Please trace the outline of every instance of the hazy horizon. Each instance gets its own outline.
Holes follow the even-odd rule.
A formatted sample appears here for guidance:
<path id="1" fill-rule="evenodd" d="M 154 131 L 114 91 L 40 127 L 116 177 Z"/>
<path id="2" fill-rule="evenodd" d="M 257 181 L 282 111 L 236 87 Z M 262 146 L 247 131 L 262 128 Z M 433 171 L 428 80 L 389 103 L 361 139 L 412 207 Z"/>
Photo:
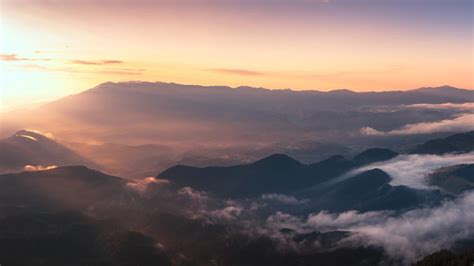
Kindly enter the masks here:
<path id="1" fill-rule="evenodd" d="M 124 81 L 132 79 L 151 81 L 159 80 L 187 84 L 241 86 L 324 90 L 347 89 L 360 91 L 397 90 L 439 86 L 446 84 L 456 87 L 473 88 L 472 0 L 424 0 L 406 1 L 384 0 L 355 0 L 309 1 L 263 0 L 251 1 L 179 0 L 140 1 L 76 0 L 63 2 L 40 0 L 2 0 L 1 5 L 1 36 L 0 57 L 2 96 L 2 105 L 13 106 L 20 103 L 50 100 L 73 94 L 107 81 Z"/>

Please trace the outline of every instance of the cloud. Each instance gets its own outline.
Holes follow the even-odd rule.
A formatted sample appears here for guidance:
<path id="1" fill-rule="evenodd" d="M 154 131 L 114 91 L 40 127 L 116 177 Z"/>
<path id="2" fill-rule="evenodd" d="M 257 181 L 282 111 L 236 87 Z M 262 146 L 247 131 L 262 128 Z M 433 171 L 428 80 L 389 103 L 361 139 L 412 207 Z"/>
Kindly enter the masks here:
<path id="1" fill-rule="evenodd" d="M 321 231 L 325 231 L 336 230 L 342 228 L 347 228 L 356 225 L 358 226 L 363 225 L 370 225 L 375 223 L 379 223 L 385 220 L 391 212 L 374 211 L 370 212 L 360 213 L 357 211 L 354 210 L 350 211 L 337 214 L 326 212 L 328 211 L 322 211 L 316 214 L 311 214 L 308 216 L 307 223 L 309 227 L 313 228 L 317 228 Z"/>
<path id="2" fill-rule="evenodd" d="M 410 155 L 400 155 L 390 160 L 372 164 L 353 170 L 331 181 L 332 184 L 345 180 L 365 171 L 377 168 L 386 172 L 393 180 L 389 183 L 394 186 L 403 185 L 417 189 L 434 189 L 426 183 L 426 176 L 436 170 L 443 167 L 459 164 L 474 163 L 474 153 L 467 153 L 463 154 L 431 155 L 420 155 L 416 154 Z"/>
<path id="3" fill-rule="evenodd" d="M 118 64 L 122 64 L 123 62 L 124 61 L 116 60 L 105 60 L 97 61 L 79 60 L 72 60 L 69 62 L 73 64 L 88 65 L 101 65 Z"/>
<path id="4" fill-rule="evenodd" d="M 207 71 L 210 71 L 225 74 L 237 75 L 246 76 L 257 76 L 266 75 L 262 72 L 254 71 L 250 70 L 240 69 L 232 69 L 222 68 L 218 68 L 216 69 L 207 69 Z"/>
<path id="5" fill-rule="evenodd" d="M 212 211 L 205 213 L 213 220 L 221 221 L 225 221 L 227 222 L 232 221 L 238 218 L 241 214 L 243 210 L 243 208 L 238 206 L 229 206 L 222 209 Z"/>
<path id="6" fill-rule="evenodd" d="M 170 183 L 168 180 L 155 178 L 156 177 L 149 177 L 139 180 L 135 180 L 127 183 L 127 187 L 128 187 L 142 193 L 146 191 L 148 187 L 149 184 L 154 184 L 156 189 L 156 186 L 160 186 L 167 185 Z"/>
<path id="7" fill-rule="evenodd" d="M 354 210 L 340 213 L 331 213 L 324 211 L 308 215 L 306 219 L 279 212 L 267 218 L 263 232 L 278 237 L 282 236 L 274 233 L 283 228 L 288 228 L 300 233 L 332 231 L 338 230 L 351 232 L 350 236 L 339 243 L 340 246 L 366 246 L 370 245 L 382 247 L 393 258 L 402 259 L 406 264 L 410 264 L 421 257 L 440 249 L 449 248 L 458 240 L 474 237 L 474 211 L 474 191 L 466 194 L 455 200 L 447 201 L 438 207 L 412 210 L 399 215 L 386 211 L 379 211 L 360 213 Z"/>
<path id="8" fill-rule="evenodd" d="M 380 246 L 393 258 L 400 259 L 406 264 L 410 264 L 421 257 L 440 249 L 450 249 L 456 241 L 474 237 L 474 211 L 474 191 L 470 191 L 453 200 L 449 200 L 435 207 L 412 210 L 401 214 L 390 211 L 374 211 L 361 213 L 355 210 L 339 213 L 332 213 L 325 211 L 310 214 L 305 217 L 298 217 L 286 213 L 278 212 L 268 217 L 262 232 L 278 240 L 282 238 L 278 230 L 288 228 L 300 233 L 338 231 L 348 231 L 352 234 L 338 244 L 342 246 Z M 373 164 L 353 171 L 336 179 L 336 182 L 349 178 L 358 173 L 374 168 L 379 168 L 387 172 L 392 178 L 391 185 L 404 185 L 420 189 L 431 188 L 424 182 L 426 175 L 442 167 L 456 164 L 469 163 L 474 163 L 474 152 L 465 154 L 437 155 L 401 155 L 389 161 Z M 288 243 L 288 238 L 281 242 L 295 248 L 295 243 Z"/>
<path id="9" fill-rule="evenodd" d="M 200 191 L 195 190 L 190 187 L 185 187 L 181 189 L 178 192 L 179 195 L 186 196 L 195 201 L 201 202 L 206 201 L 209 199 L 207 193 Z"/>
<path id="10" fill-rule="evenodd" d="M 0 54 L 0 61 L 7 61 L 11 62 L 20 61 L 50 61 L 50 59 L 44 58 L 32 58 L 20 57 L 16 54 Z"/>
<path id="11" fill-rule="evenodd" d="M 409 108 L 426 109 L 437 109 L 458 110 L 473 111 L 474 113 L 474 103 L 443 103 L 441 104 L 420 104 L 404 105 L 403 107 Z"/>
<path id="12" fill-rule="evenodd" d="M 303 204 L 307 202 L 309 201 L 305 199 L 304 200 L 300 200 L 296 198 L 293 196 L 289 196 L 281 194 L 263 194 L 261 197 L 263 200 L 274 201 L 285 204 L 292 205 Z"/>
<path id="13" fill-rule="evenodd" d="M 26 69 L 44 71 L 57 72 L 78 73 L 101 74 L 124 75 L 140 75 L 146 70 L 142 68 L 116 68 L 112 69 L 92 70 L 87 70 L 79 69 L 64 67 L 63 68 L 53 67 L 42 66 L 34 64 L 29 64 L 27 65 L 23 65 L 22 67 Z"/>
<path id="14" fill-rule="evenodd" d="M 274 214 L 268 217 L 266 221 L 266 227 L 270 229 L 274 229 L 278 230 L 283 229 L 290 229 L 295 231 L 299 233 L 305 233 L 310 232 L 309 228 L 305 223 L 302 218 L 297 217 L 289 214 L 278 211 Z"/>
<path id="15" fill-rule="evenodd" d="M 474 212 L 472 211 L 474 207 L 474 191 L 466 194 L 458 200 L 446 202 L 437 208 L 419 209 L 408 212 L 398 217 L 391 217 L 378 223 L 367 225 L 354 225 L 347 228 L 355 233 L 348 240 L 356 243 L 382 246 L 391 256 L 403 258 L 408 263 L 439 249 L 450 248 L 456 241 L 472 237 L 474 236 Z"/>
<path id="16" fill-rule="evenodd" d="M 41 171 L 49 170 L 57 168 L 57 166 L 56 165 L 44 166 L 39 165 L 35 166 L 31 165 L 25 165 L 24 167 L 24 171 L 30 172 Z"/>
<path id="17" fill-rule="evenodd" d="M 374 136 L 396 136 L 405 135 L 424 134 L 428 134 L 440 132 L 460 132 L 474 130 L 474 114 L 469 113 L 465 113 L 457 116 L 454 118 L 431 122 L 424 122 L 420 123 L 408 124 L 398 129 L 389 131 L 380 131 L 370 127 L 365 127 L 360 129 L 360 133 L 363 135 Z"/>

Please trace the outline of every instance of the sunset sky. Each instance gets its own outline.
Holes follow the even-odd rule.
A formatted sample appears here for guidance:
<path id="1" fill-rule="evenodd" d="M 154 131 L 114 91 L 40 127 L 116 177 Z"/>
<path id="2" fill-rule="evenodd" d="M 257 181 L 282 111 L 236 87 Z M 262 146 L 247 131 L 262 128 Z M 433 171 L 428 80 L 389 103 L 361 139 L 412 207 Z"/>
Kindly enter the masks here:
<path id="1" fill-rule="evenodd" d="M 328 90 L 345 88 L 358 91 L 408 89 L 425 86 L 450 85 L 470 89 L 474 88 L 473 0 L 160 0 L 156 1 L 146 0 L 0 0 L 0 80 L 2 109 L 56 98 L 85 90 L 106 81 L 145 80 L 194 84 L 239 86 L 244 85 L 280 88 Z"/>

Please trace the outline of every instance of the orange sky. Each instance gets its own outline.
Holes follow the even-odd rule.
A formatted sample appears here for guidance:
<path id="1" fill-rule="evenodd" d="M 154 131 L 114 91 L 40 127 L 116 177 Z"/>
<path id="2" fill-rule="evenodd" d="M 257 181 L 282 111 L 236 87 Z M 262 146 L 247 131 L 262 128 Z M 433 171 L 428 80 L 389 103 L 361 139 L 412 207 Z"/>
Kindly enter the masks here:
<path id="1" fill-rule="evenodd" d="M 473 56 L 472 1 L 462 0 L 294 0 L 173 0 L 134 0 L 73 0 L 67 1 L 47 0 L 2 0 L 1 4 L 0 37 L 0 82 L 3 108 L 20 104 L 53 99 L 90 88 L 101 82 L 131 80 L 166 81 L 191 84 L 240 86 L 245 85 L 280 88 L 329 90 L 345 88 L 359 91 L 405 89 L 427 86 L 449 85 L 473 89 Z"/>

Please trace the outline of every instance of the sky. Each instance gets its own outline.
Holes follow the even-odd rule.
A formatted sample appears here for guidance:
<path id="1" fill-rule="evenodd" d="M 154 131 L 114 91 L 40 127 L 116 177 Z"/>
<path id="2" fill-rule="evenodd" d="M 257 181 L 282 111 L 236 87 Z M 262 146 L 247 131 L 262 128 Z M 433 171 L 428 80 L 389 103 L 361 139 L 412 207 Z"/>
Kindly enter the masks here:
<path id="1" fill-rule="evenodd" d="M 245 85 L 277 89 L 316 90 L 351 89 L 357 91 L 373 91 L 411 89 L 419 87 L 449 85 L 470 89 L 474 88 L 473 1 L 469 0 L 154 0 L 0 0 L 0 84 L 2 109 L 46 101 L 83 91 L 103 82 L 137 80 L 173 82 L 189 84 L 238 86 Z"/>

